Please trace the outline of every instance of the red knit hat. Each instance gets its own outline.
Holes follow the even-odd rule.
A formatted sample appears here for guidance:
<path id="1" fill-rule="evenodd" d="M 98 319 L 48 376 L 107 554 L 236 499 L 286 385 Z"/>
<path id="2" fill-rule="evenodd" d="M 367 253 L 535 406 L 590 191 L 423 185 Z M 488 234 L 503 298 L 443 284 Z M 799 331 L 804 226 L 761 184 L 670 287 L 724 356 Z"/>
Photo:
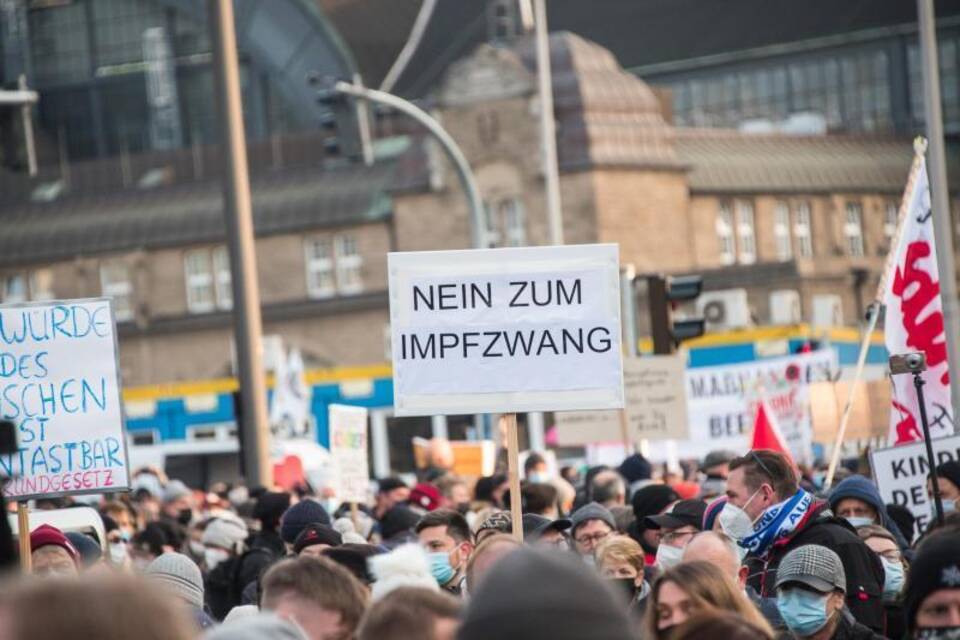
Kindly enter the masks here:
<path id="1" fill-rule="evenodd" d="M 62 532 L 62 531 L 48 524 L 43 524 L 30 533 L 30 542 L 31 552 L 35 551 L 45 546 L 58 546 L 67 551 L 74 563 L 79 565 L 79 553 L 76 548 Z"/>
<path id="2" fill-rule="evenodd" d="M 429 483 L 420 483 L 415 486 L 411 492 L 408 500 L 409 504 L 417 506 L 428 511 L 432 511 L 440 507 L 441 495 L 437 487 Z"/>

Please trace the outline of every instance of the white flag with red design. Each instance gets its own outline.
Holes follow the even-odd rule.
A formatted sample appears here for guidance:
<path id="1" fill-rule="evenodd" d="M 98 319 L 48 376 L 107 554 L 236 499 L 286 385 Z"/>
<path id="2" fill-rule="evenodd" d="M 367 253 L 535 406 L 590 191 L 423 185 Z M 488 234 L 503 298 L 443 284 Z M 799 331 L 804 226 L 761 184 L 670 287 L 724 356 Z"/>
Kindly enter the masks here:
<path id="1" fill-rule="evenodd" d="M 923 373 L 926 410 L 932 438 L 953 434 L 953 421 L 945 331 L 931 211 L 931 199 L 925 161 L 921 159 L 912 191 L 907 195 L 908 209 L 884 292 L 885 320 L 885 345 L 890 354 L 923 351 L 926 355 L 928 369 Z M 890 424 L 890 443 L 894 445 L 906 444 L 923 440 L 918 402 L 912 375 L 892 376 L 893 391 Z"/>

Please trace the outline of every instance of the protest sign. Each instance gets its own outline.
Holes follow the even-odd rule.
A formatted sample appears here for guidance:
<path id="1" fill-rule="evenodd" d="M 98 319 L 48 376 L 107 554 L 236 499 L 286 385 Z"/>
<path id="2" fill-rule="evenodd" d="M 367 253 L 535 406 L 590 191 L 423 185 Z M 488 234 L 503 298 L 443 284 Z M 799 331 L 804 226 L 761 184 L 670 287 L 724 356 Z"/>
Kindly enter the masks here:
<path id="1" fill-rule="evenodd" d="M 894 503 L 908 508 L 915 517 L 918 531 L 923 531 L 933 518 L 933 502 L 927 498 L 927 481 L 930 471 L 925 444 L 921 442 L 912 444 L 871 451 L 871 465 L 874 477 L 884 503 Z M 960 460 L 960 435 L 956 435 L 932 440 L 936 464 Z"/>
<path id="2" fill-rule="evenodd" d="M 627 358 L 623 363 L 625 406 L 628 436 L 635 444 L 641 440 L 684 439 L 688 436 L 685 376 L 685 354 Z M 614 411 L 557 413 L 558 444 L 564 447 L 591 443 L 621 441 L 622 437 L 619 412 Z"/>
<path id="3" fill-rule="evenodd" d="M 619 253 L 616 245 L 576 245 L 572 246 L 453 251 L 391 253 L 388 258 L 395 403 L 396 416 L 622 408 L 623 400 L 620 337 Z"/>
<path id="4" fill-rule="evenodd" d="M 0 475 L 12 478 L 3 491 L 8 498 L 23 501 L 35 498 L 126 490 L 129 486 L 124 417 L 121 406 L 115 325 L 109 299 L 102 298 L 0 306 L 0 418 L 13 421 L 17 427 L 18 451 L 0 456 Z"/>
<path id="5" fill-rule="evenodd" d="M 334 484 L 337 498 L 343 502 L 366 502 L 369 484 L 368 450 L 367 409 L 361 407 L 331 404 L 329 410 L 330 455 L 332 459 Z"/>
<path id="6" fill-rule="evenodd" d="M 816 382 L 810 385 L 809 393 L 813 426 L 814 441 L 826 444 L 834 441 L 847 399 L 853 388 L 855 394 L 845 436 L 846 441 L 864 440 L 877 437 L 885 437 L 888 431 L 887 425 L 890 403 L 890 382 L 886 379 L 863 381 L 855 385 L 852 381 L 824 382 Z"/>
<path id="7" fill-rule="evenodd" d="M 808 353 L 736 364 L 694 368 L 686 371 L 689 438 L 677 444 L 682 456 L 701 458 L 712 450 L 725 449 L 742 452 L 748 448 L 756 411 L 753 403 L 763 394 L 795 460 L 799 462 L 809 462 L 812 456 L 812 435 L 809 399 L 809 385 L 813 382 L 831 379 L 836 371 L 836 354 L 831 348 Z M 652 446 L 651 454 L 654 459 L 663 459 L 667 456 L 664 447 Z"/>

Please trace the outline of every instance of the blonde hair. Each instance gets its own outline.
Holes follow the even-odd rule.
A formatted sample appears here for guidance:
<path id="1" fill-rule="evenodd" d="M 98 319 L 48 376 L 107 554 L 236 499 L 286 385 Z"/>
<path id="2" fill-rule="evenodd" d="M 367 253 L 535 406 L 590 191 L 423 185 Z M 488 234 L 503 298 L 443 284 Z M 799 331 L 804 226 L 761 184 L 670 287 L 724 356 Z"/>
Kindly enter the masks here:
<path id="1" fill-rule="evenodd" d="M 771 637 L 773 632 L 769 624 L 728 575 L 715 566 L 707 562 L 695 561 L 682 563 L 664 572 L 655 582 L 649 595 L 644 622 L 644 637 L 655 640 L 661 637 L 658 628 L 658 613 L 660 588 L 667 582 L 671 582 L 686 594 L 691 602 L 691 613 L 709 613 L 717 611 L 733 612 Z"/>
<path id="2" fill-rule="evenodd" d="M 600 544 L 595 551 L 596 563 L 599 569 L 610 563 L 625 563 L 635 568 L 638 574 L 642 574 L 645 565 L 643 548 L 629 536 L 618 535 L 609 537 Z"/>

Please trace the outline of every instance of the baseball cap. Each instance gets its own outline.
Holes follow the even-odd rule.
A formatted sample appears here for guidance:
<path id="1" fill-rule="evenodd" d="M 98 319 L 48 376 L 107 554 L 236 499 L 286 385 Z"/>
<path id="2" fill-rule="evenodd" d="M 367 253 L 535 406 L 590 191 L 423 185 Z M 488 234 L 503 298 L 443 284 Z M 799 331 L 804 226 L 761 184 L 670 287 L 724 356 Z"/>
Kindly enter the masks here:
<path id="1" fill-rule="evenodd" d="M 409 504 L 419 507 L 428 511 L 436 510 L 440 506 L 441 498 L 440 492 L 435 485 L 428 483 L 420 483 L 414 487 L 408 500 Z"/>
<path id="2" fill-rule="evenodd" d="M 689 500 L 682 500 L 674 504 L 669 511 L 659 515 L 647 516 L 644 521 L 647 529 L 674 529 L 686 526 L 692 526 L 699 530 L 701 529 L 706 505 L 702 500 L 693 499 Z"/>
<path id="3" fill-rule="evenodd" d="M 561 532 L 569 529 L 573 525 L 570 519 L 562 519 L 552 520 L 539 514 L 527 513 L 522 516 L 523 533 L 525 538 L 534 539 L 539 537 L 548 531 L 553 530 Z"/>
<path id="4" fill-rule="evenodd" d="M 845 572 L 840 558 L 832 549 L 819 545 L 804 545 L 793 550 L 786 554 L 777 570 L 777 577 L 775 587 L 779 588 L 788 583 L 800 583 L 822 593 L 827 593 L 837 590 L 846 593 L 846 581 Z"/>

